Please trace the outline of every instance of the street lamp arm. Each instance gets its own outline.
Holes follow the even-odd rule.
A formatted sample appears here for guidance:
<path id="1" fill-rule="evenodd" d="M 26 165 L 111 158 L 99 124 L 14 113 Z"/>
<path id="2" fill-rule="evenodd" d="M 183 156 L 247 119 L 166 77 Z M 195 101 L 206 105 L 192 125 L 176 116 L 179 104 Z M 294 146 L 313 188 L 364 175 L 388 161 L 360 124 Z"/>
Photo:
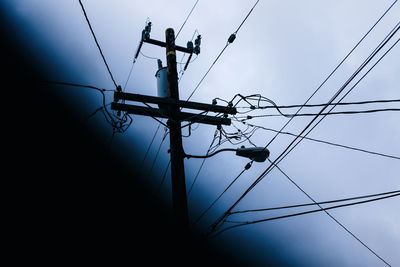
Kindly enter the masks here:
<path id="1" fill-rule="evenodd" d="M 187 158 L 208 158 L 213 156 L 221 152 L 228 151 L 235 151 L 237 156 L 245 157 L 257 162 L 263 162 L 268 158 L 270 153 L 268 149 L 260 147 L 249 148 L 245 148 L 243 145 L 243 147 L 236 149 L 229 148 L 223 149 L 213 152 L 213 153 L 202 156 L 185 154 L 186 159 Z"/>
<path id="2" fill-rule="evenodd" d="M 203 155 L 191 155 L 185 154 L 185 157 L 188 158 L 208 158 L 213 156 L 221 152 L 228 151 L 237 151 L 237 149 L 227 148 L 226 149 L 222 149 L 214 152 L 213 153 L 202 156 Z"/>

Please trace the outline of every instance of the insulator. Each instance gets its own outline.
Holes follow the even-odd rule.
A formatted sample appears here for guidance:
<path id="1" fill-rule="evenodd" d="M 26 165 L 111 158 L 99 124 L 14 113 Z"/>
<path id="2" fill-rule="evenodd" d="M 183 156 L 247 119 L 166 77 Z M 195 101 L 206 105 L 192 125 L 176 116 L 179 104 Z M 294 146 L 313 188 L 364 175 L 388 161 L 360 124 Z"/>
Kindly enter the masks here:
<path id="1" fill-rule="evenodd" d="M 195 45 L 198 46 L 202 45 L 201 44 L 201 35 L 198 35 L 195 41 Z"/>
<path id="2" fill-rule="evenodd" d="M 192 41 L 188 41 L 187 43 L 187 47 L 188 49 L 193 51 L 194 47 L 194 46 Z"/>
<path id="3" fill-rule="evenodd" d="M 236 35 L 234 32 L 233 35 L 232 33 L 228 39 L 228 43 L 234 43 L 232 42 L 236 39 Z"/>

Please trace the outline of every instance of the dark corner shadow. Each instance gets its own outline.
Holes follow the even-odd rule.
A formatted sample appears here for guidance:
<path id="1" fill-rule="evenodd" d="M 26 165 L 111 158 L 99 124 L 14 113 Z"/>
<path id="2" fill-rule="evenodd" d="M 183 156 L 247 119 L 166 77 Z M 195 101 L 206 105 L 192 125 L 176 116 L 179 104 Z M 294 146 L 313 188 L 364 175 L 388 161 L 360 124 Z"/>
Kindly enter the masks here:
<path id="1" fill-rule="evenodd" d="M 151 196 L 145 187 L 134 179 L 136 174 L 119 162 L 116 155 L 109 156 L 93 135 L 96 131 L 83 127 L 63 101 L 52 93 L 50 89 L 39 82 L 51 71 L 35 63 L 29 55 L 29 41 L 22 43 L 16 40 L 12 22 L 8 21 L 1 15 L 1 51 L 3 55 L 2 83 L 3 95 L 3 130 L 6 134 L 3 152 L 6 156 L 4 178 L 10 185 L 6 187 L 8 193 L 6 204 L 12 226 L 8 231 L 12 236 L 8 247 L 14 248 L 19 252 L 16 261 L 24 259 L 32 262 L 39 261 L 45 263 L 57 262 L 114 263 L 124 260 L 131 264 L 150 265 L 157 263 L 191 266 L 217 264 L 233 266 L 236 264 L 196 238 L 197 234 L 185 234 L 174 228 L 162 202 Z"/>

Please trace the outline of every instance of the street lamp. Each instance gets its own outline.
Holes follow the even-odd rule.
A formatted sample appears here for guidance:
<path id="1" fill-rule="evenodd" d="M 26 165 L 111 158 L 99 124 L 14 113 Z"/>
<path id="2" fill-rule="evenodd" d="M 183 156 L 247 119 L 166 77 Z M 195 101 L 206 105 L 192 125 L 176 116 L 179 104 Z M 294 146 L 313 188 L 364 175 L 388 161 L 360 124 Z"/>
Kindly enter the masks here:
<path id="1" fill-rule="evenodd" d="M 230 148 L 222 149 L 212 153 L 203 156 L 195 155 L 191 155 L 185 154 L 185 157 L 190 158 L 208 158 L 213 156 L 221 152 L 228 151 L 236 151 L 236 155 L 239 156 L 245 157 L 257 162 L 263 162 L 269 157 L 270 153 L 268 149 L 262 147 L 258 147 L 246 148 L 243 146 L 241 147 L 236 149 Z"/>

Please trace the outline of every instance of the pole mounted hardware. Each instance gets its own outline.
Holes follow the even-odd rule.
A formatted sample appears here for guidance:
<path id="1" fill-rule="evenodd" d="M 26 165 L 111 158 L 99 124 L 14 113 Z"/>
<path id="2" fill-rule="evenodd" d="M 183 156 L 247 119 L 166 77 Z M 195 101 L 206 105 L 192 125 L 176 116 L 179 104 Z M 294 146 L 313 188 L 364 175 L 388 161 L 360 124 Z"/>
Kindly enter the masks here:
<path id="1" fill-rule="evenodd" d="M 223 118 L 198 114 L 189 113 L 185 112 L 178 112 L 172 115 L 168 112 L 160 109 L 133 105 L 124 104 L 120 103 L 112 102 L 111 105 L 111 109 L 116 110 L 123 111 L 129 114 L 133 114 L 147 116 L 163 118 L 167 118 L 171 119 L 175 121 L 187 121 L 193 123 L 198 123 L 218 126 L 223 125 L 231 125 L 231 120 L 227 118 Z M 177 106 L 176 104 L 171 106 Z"/>
<path id="2" fill-rule="evenodd" d="M 191 41 L 190 40 L 187 44 L 187 48 L 191 50 L 193 52 L 191 53 L 190 53 L 189 57 L 184 67 L 184 70 L 185 72 L 189 64 L 192 57 L 193 53 L 197 55 L 200 54 L 201 35 L 198 35 L 195 41 L 195 45 L 193 48 L 193 42 Z"/>
<path id="3" fill-rule="evenodd" d="M 213 112 L 228 114 L 234 115 L 237 114 L 236 108 L 217 105 L 200 103 L 196 102 L 186 101 L 169 98 L 156 97 L 138 94 L 122 92 L 114 92 L 114 101 L 117 102 L 120 100 L 130 101 L 143 102 L 155 104 L 162 104 L 175 105 L 184 108 Z"/>
<path id="4" fill-rule="evenodd" d="M 177 46 L 176 45 L 174 50 L 189 54 L 189 57 L 185 65 L 184 70 L 186 71 L 192 57 L 193 53 L 197 55 L 200 54 L 201 35 L 198 35 L 195 41 L 195 45 L 193 47 L 193 42 L 191 41 L 187 42 L 187 47 Z M 156 40 L 150 38 L 150 35 L 152 23 L 150 22 L 149 21 L 142 32 L 142 35 L 140 43 L 135 55 L 134 60 L 135 62 L 136 60 L 142 47 L 143 43 L 147 43 L 155 45 L 162 47 L 166 47 L 168 43 Z"/>
<path id="5" fill-rule="evenodd" d="M 162 97 L 158 97 L 135 94 L 121 92 L 121 90 L 117 90 L 114 94 L 114 101 L 111 105 L 112 109 L 133 114 L 165 118 L 169 118 L 176 121 L 186 121 L 206 124 L 215 125 L 219 128 L 223 125 L 231 125 L 231 121 L 228 117 L 228 113 L 234 115 L 237 113 L 236 108 L 231 106 L 225 107 L 214 104 L 212 105 L 194 102 L 184 101 L 179 100 L 179 95 L 178 90 L 170 90 L 165 88 L 161 91 L 165 92 Z M 193 43 L 192 41 L 187 42 L 187 48 L 175 45 L 175 38 L 173 30 L 166 33 L 166 42 L 155 40 L 150 38 L 151 29 L 152 23 L 148 22 L 143 31 L 141 40 L 135 56 L 135 61 L 138 56 L 143 43 L 147 43 L 166 48 L 167 62 L 167 66 L 176 65 L 176 51 L 190 54 L 184 69 L 185 71 L 193 54 L 200 54 L 201 38 L 199 34 Z M 209 112 L 222 113 L 222 117 L 210 116 L 184 112 L 180 112 L 181 108 L 200 110 L 204 112 Z M 127 104 L 124 101 L 134 101 L 144 103 L 158 104 L 160 108 L 145 107 Z M 171 83 L 174 83 L 174 87 L 177 87 L 177 82 L 167 71 L 165 75 L 170 75 L 167 82 L 169 88 Z M 160 59 L 158 61 L 158 70 L 168 69 L 163 67 Z M 118 102 L 123 99 L 123 103 Z M 175 58 L 170 58 L 171 55 Z"/>
<path id="6" fill-rule="evenodd" d="M 226 114 L 236 114 L 237 112 L 235 108 L 179 100 L 178 79 L 176 56 L 176 51 L 190 54 L 188 61 L 186 64 L 185 69 L 189 63 L 193 53 L 197 55 L 200 53 L 201 36 L 199 34 L 193 46 L 193 42 L 188 42 L 187 47 L 175 46 L 175 32 L 171 27 L 165 31 L 165 42 L 151 39 L 150 35 L 152 23 L 148 22 L 145 28 L 142 32 L 142 37 L 135 55 L 134 62 L 136 61 L 143 43 L 148 43 L 166 48 L 166 61 L 167 67 L 163 68 L 161 60 L 158 60 L 158 71 L 162 92 L 161 97 L 148 96 L 144 95 L 125 93 L 119 89 L 114 92 L 114 100 L 111 104 L 111 109 L 119 112 L 123 111 L 127 113 L 155 117 L 168 118 L 167 124 L 169 129 L 170 139 L 171 178 L 172 194 L 172 202 L 173 210 L 177 225 L 184 229 L 188 226 L 188 212 L 185 179 L 184 162 L 185 155 L 182 144 L 181 121 L 186 121 L 214 125 L 220 128 L 223 125 L 230 125 L 231 121 Z M 201 110 L 204 112 L 211 112 L 222 113 L 224 116 L 209 116 L 184 112 L 181 111 L 182 108 Z M 134 101 L 144 103 L 158 104 L 159 108 L 146 107 L 127 104 L 124 101 Z"/>

